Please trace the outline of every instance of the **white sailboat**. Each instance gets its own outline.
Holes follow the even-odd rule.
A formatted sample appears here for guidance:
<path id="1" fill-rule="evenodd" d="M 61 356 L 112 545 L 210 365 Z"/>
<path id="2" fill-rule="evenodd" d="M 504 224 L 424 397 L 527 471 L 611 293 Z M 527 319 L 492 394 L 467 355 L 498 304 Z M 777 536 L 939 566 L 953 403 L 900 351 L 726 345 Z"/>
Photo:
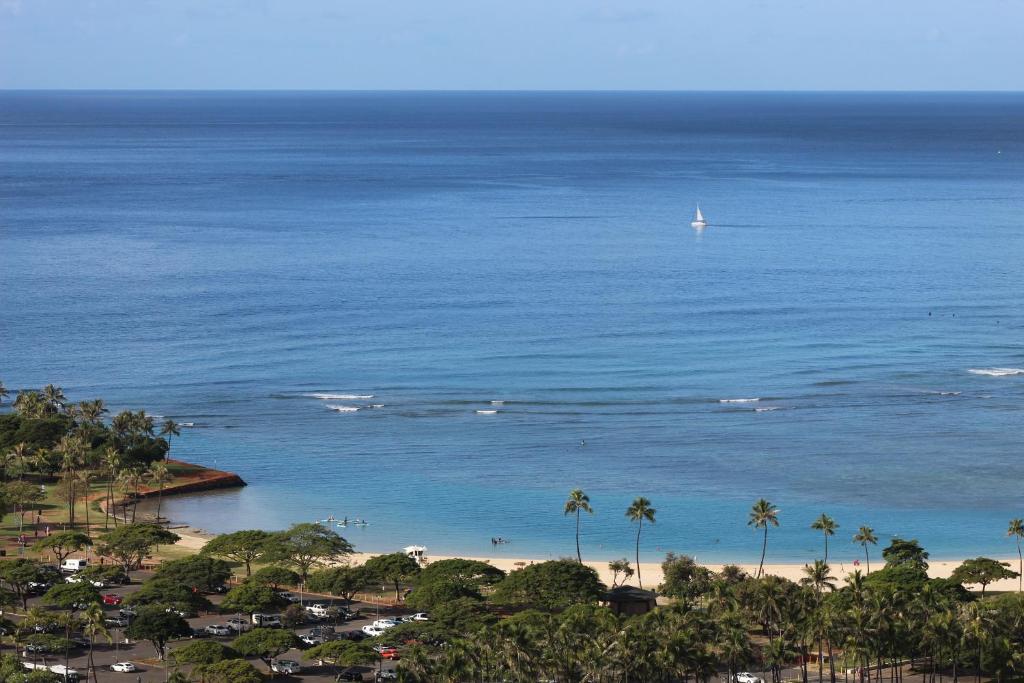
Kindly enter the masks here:
<path id="1" fill-rule="evenodd" d="M 696 228 L 702 228 L 706 227 L 707 223 L 704 217 L 698 204 L 696 209 L 696 213 L 694 219 L 691 223 L 691 227 Z"/>

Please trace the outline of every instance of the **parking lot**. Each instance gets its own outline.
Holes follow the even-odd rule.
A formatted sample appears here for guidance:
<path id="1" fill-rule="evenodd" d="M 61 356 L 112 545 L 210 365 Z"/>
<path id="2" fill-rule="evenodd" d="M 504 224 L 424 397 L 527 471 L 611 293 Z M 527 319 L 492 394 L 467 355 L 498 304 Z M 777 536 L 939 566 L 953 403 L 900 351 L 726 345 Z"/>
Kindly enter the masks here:
<path id="1" fill-rule="evenodd" d="M 93 658 L 98 681 L 118 681 L 125 683 L 164 681 L 173 669 L 157 661 L 154 648 L 148 641 L 130 642 L 126 640 L 124 627 L 107 625 L 114 642 L 108 644 L 105 639 L 98 639 L 94 646 Z M 295 595 L 305 605 L 320 603 L 359 612 L 359 616 L 346 621 L 339 619 L 332 621 L 311 621 L 294 630 L 297 636 L 306 635 L 318 627 L 330 626 L 338 633 L 359 630 L 377 619 L 406 613 L 383 610 L 371 604 L 359 603 L 345 604 L 341 601 L 314 595 Z M 321 666 L 305 658 L 302 649 L 295 648 L 279 657 L 297 661 L 302 665 L 302 672 L 296 675 L 276 674 L 275 680 L 335 681 L 336 670 L 328 665 Z M 251 626 L 250 614 L 210 613 L 187 619 L 192 628 L 200 631 L 209 626 L 226 623 L 231 619 L 239 619 Z M 151 575 L 144 572 L 133 572 L 131 584 L 100 589 L 101 595 L 114 594 L 125 597 L 138 590 L 140 583 Z M 68 654 L 68 665 L 79 672 L 81 680 L 85 681 L 88 647 L 75 647 Z M 65 663 L 65 653 L 32 654 L 23 651 L 19 653 L 23 660 L 53 665 Z M 395 666 L 395 662 L 380 658 L 376 667 L 358 667 L 365 681 L 373 681 L 376 670 L 392 671 Z M 128 673 L 112 671 L 110 667 L 117 662 L 132 662 L 139 671 Z M 229 635 L 197 635 L 229 645 L 236 634 L 232 631 Z M 109 619 L 119 618 L 119 606 L 103 604 L 103 608 Z M 267 673 L 267 666 L 260 659 L 248 658 L 249 662 L 260 672 Z M 29 598 L 29 608 L 39 607 L 47 610 L 40 597 Z M 170 642 L 168 652 L 190 642 L 186 639 Z M 221 595 L 207 595 L 215 607 L 223 599 Z M 19 616 L 9 612 L 4 615 L 17 623 Z"/>

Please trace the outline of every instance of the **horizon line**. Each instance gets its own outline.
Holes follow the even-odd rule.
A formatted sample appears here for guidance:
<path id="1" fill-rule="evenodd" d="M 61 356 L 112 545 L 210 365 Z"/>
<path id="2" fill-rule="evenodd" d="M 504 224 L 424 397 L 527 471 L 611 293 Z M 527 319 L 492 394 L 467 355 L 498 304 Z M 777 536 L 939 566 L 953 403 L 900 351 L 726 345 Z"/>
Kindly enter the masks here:
<path id="1" fill-rule="evenodd" d="M 230 92 L 243 93 L 452 93 L 464 94 L 477 93 L 499 93 L 604 94 L 624 93 L 695 94 L 942 94 L 946 95 L 967 94 L 1023 94 L 1024 89 L 969 89 L 947 90 L 922 89 L 695 89 L 654 88 L 636 89 L 539 88 L 485 88 L 481 89 L 437 88 L 286 88 L 267 87 L 247 88 L 74 88 L 0 88 L 0 93 L 63 92 L 91 92 L 114 93 L 143 92 L 220 93 Z"/>

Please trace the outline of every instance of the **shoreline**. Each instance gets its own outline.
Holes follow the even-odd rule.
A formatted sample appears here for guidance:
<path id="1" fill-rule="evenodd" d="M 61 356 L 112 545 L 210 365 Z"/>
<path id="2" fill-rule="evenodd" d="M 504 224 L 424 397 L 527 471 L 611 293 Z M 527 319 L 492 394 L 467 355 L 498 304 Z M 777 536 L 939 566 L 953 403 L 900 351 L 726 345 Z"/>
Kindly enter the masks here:
<path id="1" fill-rule="evenodd" d="M 450 559 L 461 559 L 481 561 L 508 572 L 533 564 L 547 561 L 551 558 L 501 557 L 477 555 L 435 555 L 427 553 L 427 563 Z M 182 537 L 176 545 L 198 552 L 208 541 L 218 535 L 184 523 L 179 526 L 172 525 L 168 528 Z M 764 564 L 764 573 L 795 581 L 804 577 L 804 563 L 775 562 Z M 653 589 L 664 581 L 660 562 L 640 562 L 640 572 L 644 588 Z M 930 560 L 928 573 L 931 578 L 948 578 L 964 560 Z M 612 574 L 607 561 L 596 561 L 584 560 L 584 564 L 596 570 L 601 581 L 610 587 L 612 583 Z M 858 567 L 844 562 L 831 566 L 837 585 L 841 586 L 846 576 L 855 569 L 865 570 L 864 564 Z M 1018 588 L 1018 578 L 998 581 L 987 586 L 986 592 L 1016 592 Z M 383 553 L 363 553 L 357 552 L 348 557 L 348 562 L 360 566 L 369 559 Z M 757 573 L 758 563 L 733 563 L 751 576 Z M 698 563 L 714 572 L 718 572 L 726 565 L 721 563 Z M 1016 571 L 1018 558 L 997 557 L 992 559 L 1010 563 L 1010 568 Z M 873 572 L 885 565 L 879 556 L 877 564 L 872 564 Z M 635 574 L 626 584 L 635 586 L 638 582 Z"/>

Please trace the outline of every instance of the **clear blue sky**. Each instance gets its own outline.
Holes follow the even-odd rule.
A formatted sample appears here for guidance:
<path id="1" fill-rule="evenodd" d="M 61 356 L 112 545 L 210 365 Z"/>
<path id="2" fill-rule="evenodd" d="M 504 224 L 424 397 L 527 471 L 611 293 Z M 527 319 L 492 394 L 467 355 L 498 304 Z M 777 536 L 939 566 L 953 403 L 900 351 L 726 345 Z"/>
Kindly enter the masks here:
<path id="1" fill-rule="evenodd" d="M 825 89 L 1024 90 L 1024 0 L 0 0 L 0 88 L 577 89 Z"/>

